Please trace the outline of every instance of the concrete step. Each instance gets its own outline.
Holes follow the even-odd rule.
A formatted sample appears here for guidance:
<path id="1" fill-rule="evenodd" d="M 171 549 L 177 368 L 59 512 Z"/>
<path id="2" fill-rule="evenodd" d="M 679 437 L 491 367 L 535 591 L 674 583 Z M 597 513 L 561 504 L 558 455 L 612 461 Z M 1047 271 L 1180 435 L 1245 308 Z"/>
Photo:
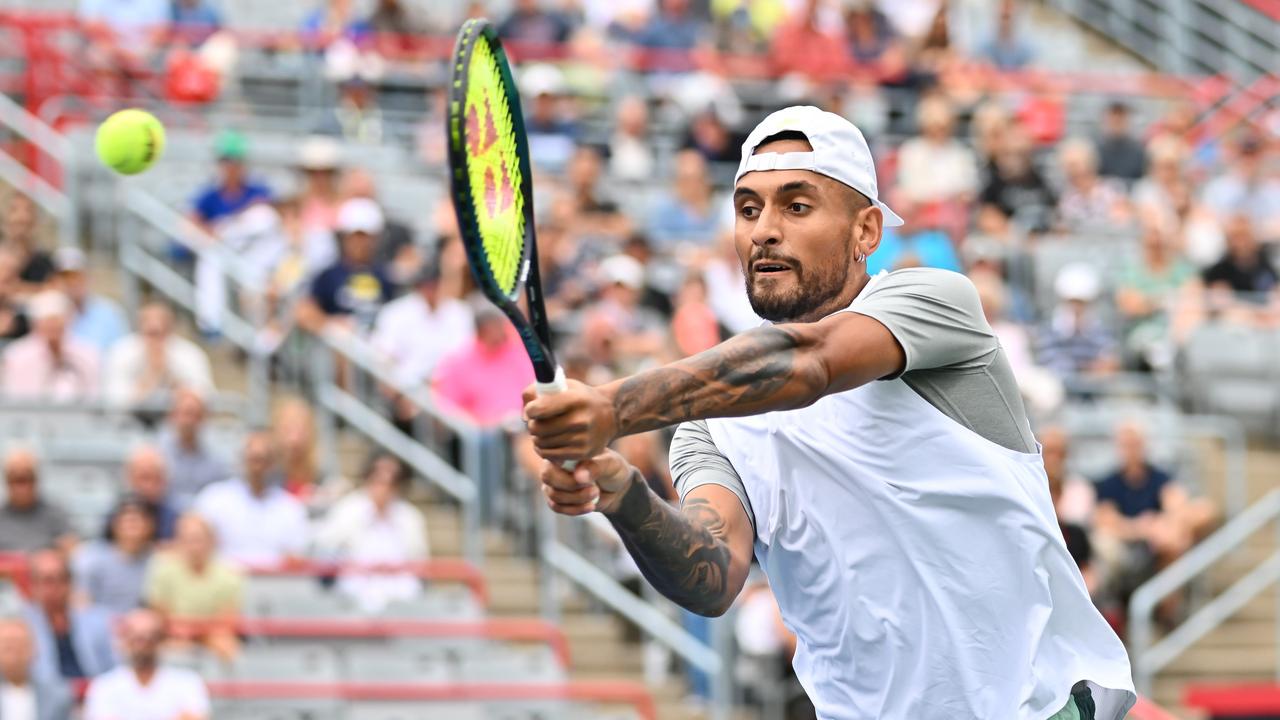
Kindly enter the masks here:
<path id="1" fill-rule="evenodd" d="M 1240 646 L 1232 647 L 1210 646 L 1193 646 L 1167 666 L 1163 674 L 1167 677 L 1186 676 L 1196 677 L 1210 674 L 1244 678 L 1266 677 L 1274 680 L 1276 667 L 1276 649 L 1274 643 L 1264 646 Z"/>

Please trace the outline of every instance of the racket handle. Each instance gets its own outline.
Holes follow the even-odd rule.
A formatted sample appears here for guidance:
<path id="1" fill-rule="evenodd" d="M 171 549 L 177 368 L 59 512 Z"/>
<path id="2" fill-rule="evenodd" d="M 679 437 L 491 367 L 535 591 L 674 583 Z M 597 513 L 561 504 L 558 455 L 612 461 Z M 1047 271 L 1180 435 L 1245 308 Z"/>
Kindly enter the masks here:
<path id="1" fill-rule="evenodd" d="M 541 396 L 559 394 L 567 389 L 567 384 L 563 368 L 557 365 L 554 377 L 552 381 L 547 383 L 535 382 L 535 387 L 537 394 Z M 566 461 L 561 465 L 565 470 L 572 471 L 576 465 L 576 461 Z"/>

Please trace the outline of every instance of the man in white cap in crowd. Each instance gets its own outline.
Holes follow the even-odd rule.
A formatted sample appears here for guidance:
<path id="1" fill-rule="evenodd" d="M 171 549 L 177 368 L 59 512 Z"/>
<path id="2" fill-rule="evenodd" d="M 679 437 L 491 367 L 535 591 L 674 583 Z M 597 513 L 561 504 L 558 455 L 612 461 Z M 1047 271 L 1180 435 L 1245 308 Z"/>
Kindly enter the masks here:
<path id="1" fill-rule="evenodd" d="M 699 615 L 721 615 L 740 593 L 754 554 L 768 576 L 787 627 L 797 635 L 794 670 L 823 720 L 1047 720 L 1119 720 L 1136 700 L 1124 646 L 1093 605 L 1059 530 L 1041 458 L 1008 363 L 968 278 L 954 272 L 917 268 L 867 275 L 866 258 L 877 249 L 884 226 L 903 223 L 879 198 L 873 159 L 859 130 L 842 118 L 812 107 L 791 107 L 770 115 L 748 136 L 735 180 L 735 241 L 753 311 L 770 322 L 691 357 L 598 387 L 571 382 L 565 392 L 543 396 L 526 390 L 525 419 L 543 463 L 543 490 L 552 509 L 571 516 L 599 510 L 610 520 L 648 581 L 669 598 Z M 617 437 L 678 424 L 670 460 L 682 505 L 672 508 L 608 444 Z"/>
<path id="2" fill-rule="evenodd" d="M 377 203 L 369 198 L 351 198 L 338 207 L 337 232 L 340 238 L 341 255 L 334 264 L 319 273 L 312 282 L 310 294 L 299 302 L 297 318 L 300 325 L 311 332 L 320 332 L 324 327 L 335 324 L 350 329 L 360 328 L 366 331 L 372 327 L 379 309 L 394 297 L 394 287 L 385 267 L 375 262 L 377 242 L 384 228 L 383 214 Z"/>

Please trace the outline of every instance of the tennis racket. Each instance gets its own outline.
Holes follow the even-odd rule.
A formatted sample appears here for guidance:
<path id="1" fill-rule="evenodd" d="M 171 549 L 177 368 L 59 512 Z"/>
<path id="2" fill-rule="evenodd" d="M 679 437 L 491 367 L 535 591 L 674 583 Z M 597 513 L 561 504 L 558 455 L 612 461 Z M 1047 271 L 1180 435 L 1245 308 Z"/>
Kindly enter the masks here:
<path id="1" fill-rule="evenodd" d="M 480 289 L 513 323 L 531 360 L 539 394 L 562 392 L 566 386 L 563 372 L 554 357 L 538 269 L 529 151 L 518 94 L 505 52 L 492 26 L 486 19 L 470 19 L 460 28 L 451 62 L 451 77 L 447 123 L 452 198 L 471 270 Z M 528 317 L 521 311 L 518 302 L 522 285 L 527 299 Z"/>

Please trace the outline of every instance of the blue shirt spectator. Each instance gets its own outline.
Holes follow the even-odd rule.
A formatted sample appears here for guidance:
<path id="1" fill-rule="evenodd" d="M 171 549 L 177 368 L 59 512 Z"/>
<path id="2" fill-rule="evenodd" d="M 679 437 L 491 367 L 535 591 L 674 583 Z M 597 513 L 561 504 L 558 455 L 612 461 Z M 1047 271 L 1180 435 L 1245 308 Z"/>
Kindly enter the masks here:
<path id="1" fill-rule="evenodd" d="M 1144 467 L 1140 476 L 1129 476 L 1122 470 L 1118 470 L 1099 481 L 1096 486 L 1097 500 L 1101 502 L 1111 502 L 1123 516 L 1133 518 L 1149 512 L 1158 513 L 1162 511 L 1161 494 L 1166 485 L 1172 482 L 1172 475 L 1148 463 Z"/>
<path id="2" fill-rule="evenodd" d="M 221 17 L 215 8 L 203 0 L 173 0 L 171 11 L 171 22 L 174 30 L 184 39 L 194 44 L 200 44 L 220 28 L 222 24 Z"/>
<path id="3" fill-rule="evenodd" d="M 44 677 L 58 677 L 74 679 L 95 677 L 115 667 L 117 658 L 112 637 L 109 611 L 96 605 L 78 606 L 71 603 L 72 576 L 67 562 L 58 550 L 49 549 L 34 552 L 29 559 L 31 601 L 21 612 L 32 630 L 36 649 L 33 665 L 35 674 Z"/>
<path id="4" fill-rule="evenodd" d="M 215 151 L 219 166 L 219 179 L 199 193 L 194 204 L 196 218 L 205 225 L 211 226 L 240 212 L 255 202 L 269 202 L 273 195 L 266 185 L 251 180 L 246 173 L 247 141 L 243 135 L 230 130 L 219 135 L 215 142 Z"/>
<path id="5" fill-rule="evenodd" d="M 73 246 L 65 246 L 57 250 L 54 257 L 55 277 L 59 289 L 67 295 L 74 307 L 74 315 L 69 326 L 71 336 L 93 346 L 104 355 L 110 346 L 131 331 L 123 311 L 113 300 L 91 293 L 86 272 L 87 260 L 83 251 Z"/>
<path id="6" fill-rule="evenodd" d="M 644 47 L 664 49 L 691 50 L 697 45 L 702 34 L 702 24 L 689 14 L 688 0 L 661 0 L 659 12 L 652 17 L 649 22 L 636 36 L 635 41 Z"/>
<path id="7" fill-rule="evenodd" d="M 867 273 L 872 274 L 885 270 L 892 270 L 904 267 L 930 267 L 962 272 L 961 262 L 951 241 L 946 233 L 940 230 L 932 229 L 910 234 L 903 234 L 887 227 L 883 234 L 879 248 L 867 258 Z"/>
<path id="8" fill-rule="evenodd" d="M 978 50 L 979 56 L 989 61 L 999 69 L 1011 71 L 1022 69 L 1031 62 L 1033 55 L 1032 47 L 1018 35 L 1015 23 L 1013 2 L 1006 0 L 1000 4 L 996 32 Z"/>
<path id="9" fill-rule="evenodd" d="M 504 40 L 543 46 L 563 43 L 568 40 L 572 28 L 568 20 L 560 14 L 540 7 L 538 0 L 518 0 L 511 14 L 498 25 L 498 34 Z"/>
<path id="10" fill-rule="evenodd" d="M 700 153 L 693 149 L 679 151 L 676 157 L 672 189 L 657 199 L 652 210 L 648 230 L 654 246 L 667 249 L 686 243 L 707 246 L 713 245 L 721 228 L 727 220 L 725 209 L 729 205 L 718 201 L 708 177 L 706 161 Z"/>

